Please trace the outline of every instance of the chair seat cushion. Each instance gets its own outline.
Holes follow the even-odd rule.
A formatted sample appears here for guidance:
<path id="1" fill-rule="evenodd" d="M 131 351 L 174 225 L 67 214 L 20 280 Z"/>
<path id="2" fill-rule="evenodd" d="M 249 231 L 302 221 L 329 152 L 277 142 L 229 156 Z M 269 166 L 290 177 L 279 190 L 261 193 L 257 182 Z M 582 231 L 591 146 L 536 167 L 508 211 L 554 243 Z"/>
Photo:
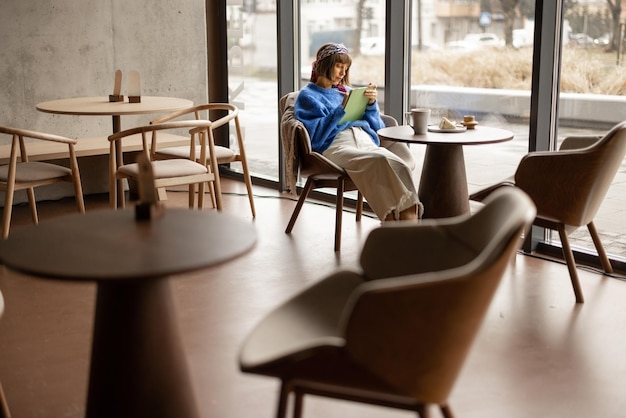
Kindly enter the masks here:
<path id="1" fill-rule="evenodd" d="M 71 176 L 72 172 L 69 168 L 49 163 L 39 162 L 26 162 L 17 164 L 16 178 L 16 182 L 29 182 L 62 177 Z M 0 166 L 0 181 L 7 181 L 8 177 L 8 165 Z"/>
<path id="2" fill-rule="evenodd" d="M 190 153 L 188 146 L 179 146 L 177 147 L 170 147 L 161 149 L 156 152 L 157 155 L 164 155 L 169 157 L 184 158 L 189 158 Z M 220 146 L 215 146 L 215 152 L 218 164 L 221 164 L 230 162 L 235 161 L 236 157 L 236 153 L 232 150 L 226 147 Z M 197 144 L 196 149 L 196 156 L 199 157 L 201 153 L 201 146 Z M 209 151 L 207 146 L 207 158 L 209 155 Z"/>
<path id="3" fill-rule="evenodd" d="M 152 161 L 153 173 L 155 179 L 169 178 L 208 173 L 206 166 L 187 159 L 173 159 L 169 160 Z M 139 167 L 137 163 L 133 163 L 122 166 L 118 170 L 118 172 L 129 177 L 138 177 L 139 171 Z"/>

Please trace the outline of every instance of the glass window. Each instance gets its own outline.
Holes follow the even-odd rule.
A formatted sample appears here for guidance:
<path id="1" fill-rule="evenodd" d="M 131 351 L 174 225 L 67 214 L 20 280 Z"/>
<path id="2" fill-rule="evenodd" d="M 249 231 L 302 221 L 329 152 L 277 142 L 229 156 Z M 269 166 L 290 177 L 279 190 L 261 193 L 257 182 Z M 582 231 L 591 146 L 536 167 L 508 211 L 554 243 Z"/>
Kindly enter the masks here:
<path id="1" fill-rule="evenodd" d="M 606 1 L 588 0 L 580 0 L 576 2 L 566 2 L 564 12 L 563 61 L 561 74 L 559 115 L 558 124 L 559 141 L 570 135 L 602 135 L 625 119 L 623 110 L 626 103 L 626 88 L 622 49 L 623 29 L 618 9 L 614 12 Z M 626 163 L 624 161 L 621 168 L 613 181 L 594 221 L 607 252 L 612 256 L 626 257 L 626 242 L 623 238 L 626 233 Z M 585 227 L 581 228 L 570 236 L 573 245 L 589 250 L 595 255 L 595 248 Z M 553 233 L 549 238 L 558 241 L 558 233 Z"/>
<path id="2" fill-rule="evenodd" d="M 276 0 L 227 0 L 229 100 L 240 109 L 240 120 L 243 132 L 249 168 L 253 176 L 268 178 L 274 180 L 278 179 L 278 146 L 277 71 L 276 6 Z M 233 137 L 234 129 L 231 129 L 231 146 L 236 147 L 236 141 Z M 232 169 L 239 170 L 241 165 L 235 164 Z"/>
<path id="3" fill-rule="evenodd" d="M 350 71 L 350 81 L 353 86 L 364 86 L 371 82 L 382 88 L 384 84 L 385 26 L 385 0 L 377 0 L 357 1 L 351 0 L 338 0 L 333 3 L 332 13 L 329 13 L 328 5 L 321 1 L 311 1 L 301 5 L 300 16 L 302 30 L 300 34 L 301 68 L 300 88 L 310 81 L 311 65 L 315 59 L 315 55 L 319 47 L 327 42 L 342 43 L 348 48 L 353 61 Z"/>

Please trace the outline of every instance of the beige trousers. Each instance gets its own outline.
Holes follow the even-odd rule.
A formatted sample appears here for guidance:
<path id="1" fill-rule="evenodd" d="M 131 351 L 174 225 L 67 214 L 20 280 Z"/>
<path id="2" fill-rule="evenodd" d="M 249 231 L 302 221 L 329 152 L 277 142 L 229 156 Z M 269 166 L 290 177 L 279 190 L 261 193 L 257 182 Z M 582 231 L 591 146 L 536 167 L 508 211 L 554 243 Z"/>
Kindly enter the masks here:
<path id="1" fill-rule="evenodd" d="M 385 148 L 377 146 L 366 132 L 359 128 L 350 128 L 339 133 L 331 145 L 323 154 L 327 158 L 344 169 L 361 192 L 372 209 L 381 220 L 385 219 L 387 215 L 393 212 L 397 215 L 402 211 L 414 205 L 419 205 L 419 200 L 412 176 L 412 170 L 403 159 Z"/>

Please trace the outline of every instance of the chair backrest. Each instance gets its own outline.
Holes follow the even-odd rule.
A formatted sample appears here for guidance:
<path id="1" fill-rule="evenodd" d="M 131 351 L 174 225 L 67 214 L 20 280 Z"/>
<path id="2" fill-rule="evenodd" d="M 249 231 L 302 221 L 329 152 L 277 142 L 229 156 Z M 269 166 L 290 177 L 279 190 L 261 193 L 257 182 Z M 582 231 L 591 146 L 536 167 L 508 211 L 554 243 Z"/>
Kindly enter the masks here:
<path id="1" fill-rule="evenodd" d="M 513 188 L 506 188 L 493 193 L 486 201 L 486 206 L 471 218 L 456 218 L 459 228 L 452 228 L 446 241 L 454 248 L 461 248 L 456 242 L 459 238 L 474 256 L 463 265 L 451 261 L 450 268 L 427 273 L 367 281 L 356 290 L 344 312 L 343 325 L 348 353 L 352 360 L 361 365 L 399 391 L 427 403 L 442 403 L 446 401 L 501 279 L 512 258 L 521 244 L 521 235 L 531 224 L 535 215 L 534 205 L 525 193 Z M 438 228 L 433 224 L 418 225 L 414 229 Z M 454 251 L 447 251 L 448 258 L 455 257 Z M 414 258 L 429 257 L 416 252 Z"/>
<path id="2" fill-rule="evenodd" d="M 140 134 L 142 139 L 142 147 L 143 153 L 150 161 L 151 157 L 151 150 L 157 146 L 158 131 L 162 131 L 182 129 L 188 129 L 192 138 L 197 134 L 208 131 L 210 136 L 211 129 L 214 125 L 214 122 L 207 120 L 186 120 L 147 125 L 128 129 L 108 136 L 111 146 L 110 152 L 111 164 L 111 170 L 114 170 L 124 162 L 116 160 L 115 143 L 123 141 L 123 138 L 133 135 Z M 201 152 L 200 161 L 206 161 L 206 152 L 205 147 L 200 147 Z M 195 147 L 192 147 L 193 141 L 190 141 L 190 153 L 195 154 Z M 206 145 L 206 135 L 199 135 L 200 138 L 204 138 L 202 145 Z"/>
<path id="3" fill-rule="evenodd" d="M 593 220 L 626 154 L 626 122 L 621 122 L 591 146 L 580 149 L 566 149 L 553 152 L 532 152 L 522 158 L 515 175 L 515 184 L 530 195 L 536 203 L 538 216 L 576 227 L 586 225 Z"/>
<path id="4" fill-rule="evenodd" d="M 66 137 L 47 133 L 17 128 L 13 128 L 4 126 L 0 126 L 0 134 L 5 134 L 12 135 L 13 137 L 10 160 L 15 162 L 28 162 L 27 143 L 24 138 L 34 139 L 40 141 L 54 142 L 68 145 L 68 150 L 71 159 L 74 154 L 74 147 L 77 143 L 76 139 Z"/>
<path id="5" fill-rule="evenodd" d="M 346 174 L 343 169 L 319 153 L 313 151 L 311 147 L 310 138 L 308 132 L 302 123 L 295 118 L 295 103 L 299 92 L 295 91 L 284 95 L 280 100 L 280 113 L 281 117 L 280 128 L 280 135 L 285 161 L 285 169 L 288 183 L 287 188 L 292 191 L 295 191 L 298 174 L 306 177 L 317 175 L 328 175 L 337 176 Z"/>
<path id="6" fill-rule="evenodd" d="M 244 152 L 240 125 L 238 117 L 239 109 L 234 105 L 227 103 L 206 103 L 177 111 L 153 120 L 149 123 L 152 125 L 165 123 L 185 116 L 192 115 L 195 120 L 209 120 L 213 122 L 211 126 L 213 131 L 222 126 L 226 125 L 234 120 L 237 132 L 238 144 L 240 148 L 239 152 Z"/>

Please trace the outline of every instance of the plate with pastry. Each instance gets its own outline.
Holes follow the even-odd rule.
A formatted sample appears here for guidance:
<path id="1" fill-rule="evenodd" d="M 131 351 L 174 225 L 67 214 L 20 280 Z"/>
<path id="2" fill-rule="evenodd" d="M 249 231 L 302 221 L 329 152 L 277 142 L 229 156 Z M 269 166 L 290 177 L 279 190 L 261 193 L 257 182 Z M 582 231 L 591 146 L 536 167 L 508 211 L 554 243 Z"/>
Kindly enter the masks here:
<path id="1" fill-rule="evenodd" d="M 443 117 L 439 124 L 428 125 L 428 131 L 432 132 L 445 133 L 455 133 L 467 131 L 467 127 L 461 124 L 451 121 L 447 118 Z"/>

